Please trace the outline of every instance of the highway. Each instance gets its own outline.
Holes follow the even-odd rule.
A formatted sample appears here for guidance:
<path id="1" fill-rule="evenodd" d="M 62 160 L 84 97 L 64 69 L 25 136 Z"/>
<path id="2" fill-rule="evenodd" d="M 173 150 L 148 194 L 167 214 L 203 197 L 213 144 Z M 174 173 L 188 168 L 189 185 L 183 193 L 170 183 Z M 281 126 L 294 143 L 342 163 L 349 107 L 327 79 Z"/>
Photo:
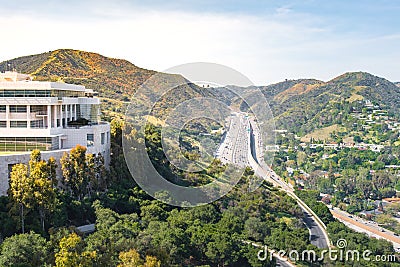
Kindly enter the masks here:
<path id="1" fill-rule="evenodd" d="M 325 237 L 323 229 L 318 224 L 311 214 L 306 211 L 302 208 L 303 209 L 303 213 L 304 215 L 303 220 L 310 232 L 310 241 L 311 243 L 319 248 L 327 248 L 328 246 L 328 242 L 326 238 Z"/>
<path id="2" fill-rule="evenodd" d="M 235 113 L 230 117 L 228 119 L 228 130 L 226 133 L 224 141 L 217 151 L 216 156 L 220 159 L 223 164 L 230 163 L 243 167 L 248 166 L 247 155 L 247 147 L 249 141 L 247 137 L 246 132 L 249 126 L 244 117 L 239 115 L 239 113 Z"/>
<path id="3" fill-rule="evenodd" d="M 224 140 L 215 155 L 224 163 L 232 163 L 242 167 L 247 166 L 252 167 L 256 175 L 260 177 L 285 191 L 290 196 L 295 199 L 304 212 L 304 216 L 303 220 L 310 232 L 310 242 L 314 245 L 320 248 L 326 248 L 330 245 L 328 236 L 325 225 L 307 205 L 294 194 L 293 188 L 284 181 L 270 168 L 264 163 L 263 154 L 262 142 L 257 125 L 254 119 L 243 113 L 233 113 L 228 120 L 229 127 Z"/>
<path id="4" fill-rule="evenodd" d="M 334 217 L 348 226 L 358 232 L 363 232 L 371 237 L 385 239 L 393 243 L 395 249 L 398 251 L 400 250 L 400 237 L 393 232 L 383 228 L 376 223 L 372 221 L 368 221 L 363 219 L 359 217 L 348 213 L 337 208 L 333 208 L 335 209 L 331 209 L 331 212 Z"/>

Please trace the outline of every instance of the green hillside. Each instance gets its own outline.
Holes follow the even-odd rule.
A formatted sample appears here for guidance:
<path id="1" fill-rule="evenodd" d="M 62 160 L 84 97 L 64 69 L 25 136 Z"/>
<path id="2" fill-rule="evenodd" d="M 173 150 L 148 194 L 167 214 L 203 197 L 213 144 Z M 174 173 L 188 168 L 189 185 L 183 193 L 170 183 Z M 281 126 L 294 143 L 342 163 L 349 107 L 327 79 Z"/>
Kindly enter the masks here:
<path id="1" fill-rule="evenodd" d="M 40 54 L 21 57 L 2 62 L 0 64 L 0 71 L 4 71 L 9 69 L 13 69 L 21 73 L 31 74 L 35 80 L 43 80 L 58 81 L 83 85 L 98 92 L 103 99 L 102 103 L 103 107 L 104 117 L 111 118 L 118 116 L 125 112 L 125 109 L 135 91 L 147 80 L 157 73 L 157 79 L 153 81 L 152 86 L 154 92 L 158 92 L 162 88 L 175 88 L 171 92 L 158 101 L 159 103 L 155 108 L 156 115 L 162 118 L 167 112 L 169 108 L 177 104 L 193 97 L 207 96 L 212 96 L 212 90 L 198 87 L 179 75 L 166 74 L 140 68 L 126 60 L 105 57 L 96 53 L 67 49 L 61 49 Z M 141 101 L 147 102 L 150 99 L 141 99 Z"/>
<path id="2" fill-rule="evenodd" d="M 346 73 L 327 82 L 311 79 L 288 80 L 275 84 L 258 87 L 266 96 L 276 120 L 276 128 L 283 128 L 303 136 L 317 129 L 326 127 L 336 124 L 343 124 L 354 105 L 361 101 L 367 100 L 394 114 L 400 114 L 400 88 L 395 84 L 385 79 L 363 72 L 355 72 L 353 73 Z M 64 81 L 70 83 L 81 84 L 98 91 L 103 100 L 103 105 L 104 116 L 110 118 L 122 114 L 136 89 L 148 79 L 157 72 L 138 67 L 126 60 L 105 57 L 96 53 L 67 49 L 61 49 L 40 54 L 21 57 L 0 63 L 0 71 L 11 68 L 23 73 L 31 74 L 38 80 Z M 158 73 L 158 80 L 152 84 L 155 91 L 164 86 L 174 87 L 178 84 L 187 83 L 162 97 L 155 108 L 155 115 L 162 119 L 169 109 L 177 104 L 194 97 L 207 96 L 220 99 L 229 104 L 236 99 L 226 90 L 218 90 L 210 88 L 201 88 L 185 80 L 182 76 Z M 150 99 L 140 99 L 145 102 Z"/>
<path id="3" fill-rule="evenodd" d="M 323 82 L 315 80 L 296 80 L 288 81 L 260 88 L 269 101 L 271 107 L 276 120 L 276 124 L 278 128 L 283 128 L 301 135 L 312 132 L 313 130 L 337 124 L 343 124 L 354 106 L 361 101 L 369 100 L 373 104 L 377 105 L 393 114 L 399 114 L 400 108 L 400 88 L 393 83 L 385 79 L 363 72 L 355 72 L 353 73 L 346 73 L 327 82 Z"/>
<path id="4" fill-rule="evenodd" d="M 96 90 L 104 97 L 116 97 L 119 99 L 132 93 L 133 88 L 136 88 L 152 75 L 156 72 L 137 67 L 128 61 L 120 59 L 108 58 L 98 54 L 76 50 L 66 49 L 61 49 L 53 51 L 35 55 L 21 57 L 0 63 L 0 71 L 4 71 L 7 67 L 14 69 L 19 72 L 33 75 L 36 80 L 41 80 L 64 81 L 70 83 L 81 84 Z"/>

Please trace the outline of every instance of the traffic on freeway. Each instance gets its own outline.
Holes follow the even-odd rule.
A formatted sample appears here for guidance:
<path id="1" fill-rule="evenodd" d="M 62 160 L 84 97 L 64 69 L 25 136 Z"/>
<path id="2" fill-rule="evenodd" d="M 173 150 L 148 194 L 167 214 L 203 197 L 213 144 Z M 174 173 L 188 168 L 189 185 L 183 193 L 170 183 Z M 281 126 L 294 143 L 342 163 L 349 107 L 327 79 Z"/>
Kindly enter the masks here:
<path id="1" fill-rule="evenodd" d="M 400 251 L 400 238 L 397 234 L 393 232 L 383 228 L 375 222 L 365 220 L 357 216 L 348 213 L 337 208 L 332 208 L 331 211 L 332 215 L 337 219 L 341 221 L 349 227 L 359 232 L 363 232 L 367 234 L 372 237 L 385 239 L 393 243 L 394 247 L 396 251 Z"/>
<path id="2" fill-rule="evenodd" d="M 216 153 L 216 157 L 220 159 L 223 164 L 230 163 L 242 167 L 248 166 L 252 167 L 256 175 L 270 182 L 275 186 L 280 188 L 285 191 L 298 202 L 304 213 L 303 221 L 310 231 L 310 242 L 320 248 L 325 248 L 329 246 L 329 239 L 323 223 L 311 210 L 311 209 L 294 194 L 293 188 L 284 181 L 268 166 L 264 163 L 263 154 L 263 145 L 261 135 L 255 119 L 247 114 L 236 112 L 231 115 L 227 120 L 228 129 L 225 134 L 225 138 Z"/>
<path id="3" fill-rule="evenodd" d="M 225 134 L 225 137 L 223 142 L 218 149 L 216 153 L 216 157 L 221 160 L 223 164 L 229 163 L 237 165 L 240 167 L 244 167 L 248 166 L 248 151 L 247 149 L 249 140 L 248 136 L 249 122 L 247 118 L 239 113 L 234 113 L 227 119 L 228 129 Z"/>

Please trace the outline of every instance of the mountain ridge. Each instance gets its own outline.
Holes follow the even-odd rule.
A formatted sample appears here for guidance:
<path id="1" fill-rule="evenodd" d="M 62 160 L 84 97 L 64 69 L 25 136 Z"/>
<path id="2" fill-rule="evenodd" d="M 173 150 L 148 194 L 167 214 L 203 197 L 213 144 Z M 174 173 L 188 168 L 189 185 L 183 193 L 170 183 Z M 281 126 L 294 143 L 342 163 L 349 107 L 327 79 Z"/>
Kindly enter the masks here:
<path id="1" fill-rule="evenodd" d="M 39 54 L 20 57 L 2 62 L 0 64 L 0 71 L 4 71 L 10 69 L 14 69 L 19 72 L 29 74 L 33 76 L 35 80 L 41 81 L 46 80 L 70 83 L 83 85 L 98 92 L 99 96 L 103 98 L 102 104 L 102 108 L 105 118 L 111 119 L 115 116 L 122 116 L 125 112 L 127 105 L 138 88 L 152 77 L 154 77 L 151 81 L 154 94 L 164 95 L 160 100 L 161 104 L 154 107 L 154 111 L 161 117 L 164 115 L 162 109 L 169 109 L 171 102 L 175 104 L 189 99 L 193 97 L 206 96 L 210 96 L 210 90 L 201 88 L 192 84 L 181 75 L 162 73 L 141 68 L 124 59 L 109 58 L 96 53 L 70 49 L 59 49 Z M 176 98 L 172 93 L 166 94 L 162 94 L 165 88 L 175 88 Z M 147 102 L 148 98 L 141 101 Z"/>
<path id="2" fill-rule="evenodd" d="M 59 49 L 34 55 L 15 58 L 0 63 L 0 72 L 10 67 L 20 72 L 33 75 L 36 80 L 42 80 L 63 81 L 69 83 L 81 84 L 98 91 L 100 96 L 104 98 L 107 108 L 113 111 L 110 116 L 123 113 L 123 107 L 130 99 L 138 87 L 155 74 L 160 74 L 159 80 L 155 82 L 155 87 L 170 84 L 178 84 L 186 81 L 188 84 L 179 89 L 177 95 L 170 94 L 165 97 L 156 112 L 162 113 L 164 109 L 169 109 L 171 105 L 195 96 L 212 96 L 224 99 L 227 104 L 233 96 L 227 96 L 210 88 L 202 88 L 192 84 L 183 77 L 179 75 L 166 74 L 141 68 L 126 60 L 122 59 L 109 58 L 96 53 L 70 49 Z M 270 106 L 275 117 L 277 127 L 285 129 L 303 135 L 319 128 L 342 123 L 353 103 L 368 100 L 396 114 L 400 114 L 400 83 L 393 83 L 383 78 L 364 72 L 347 72 L 326 82 L 315 79 L 306 79 L 288 80 L 265 86 L 257 86 L 264 94 Z"/>
<path id="3" fill-rule="evenodd" d="M 121 95 L 129 96 L 132 92 L 131 87 L 137 87 L 157 72 L 148 70 L 136 66 L 128 61 L 123 59 L 109 58 L 96 53 L 70 49 L 58 49 L 56 50 L 34 55 L 20 57 L 2 62 L 0 64 L 0 72 L 10 68 L 15 69 L 16 71 L 32 75 L 37 80 L 63 81 L 69 83 L 82 84 L 98 91 L 102 97 L 116 97 L 122 99 Z"/>
<path id="4" fill-rule="evenodd" d="M 399 114 L 400 110 L 400 87 L 385 79 L 365 72 L 347 72 L 326 82 L 313 79 L 288 80 L 283 82 L 271 85 L 258 87 L 264 94 L 271 108 L 276 120 L 275 123 L 278 128 L 283 128 L 301 135 L 309 133 L 318 128 L 322 128 L 336 124 L 340 124 L 347 119 L 351 108 L 354 103 L 368 100 L 384 109 L 387 109 L 393 113 Z"/>

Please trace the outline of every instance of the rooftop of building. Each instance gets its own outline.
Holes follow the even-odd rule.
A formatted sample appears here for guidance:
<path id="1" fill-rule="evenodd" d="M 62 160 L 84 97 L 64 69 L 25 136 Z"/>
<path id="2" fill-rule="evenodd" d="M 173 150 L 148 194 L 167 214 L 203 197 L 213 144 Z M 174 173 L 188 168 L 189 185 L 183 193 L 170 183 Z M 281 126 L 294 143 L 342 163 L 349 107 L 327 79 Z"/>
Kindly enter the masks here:
<path id="1" fill-rule="evenodd" d="M 4 72 L 0 72 L 0 82 L 8 82 L 27 81 L 32 81 L 32 77 L 31 76 L 27 74 L 23 74 L 13 71 L 6 71 Z"/>
<path id="2" fill-rule="evenodd" d="M 0 73 L 0 90 L 56 90 L 77 91 L 82 92 L 93 93 L 93 89 L 86 89 L 85 86 L 65 83 L 61 82 L 36 81 L 33 81 L 33 78 L 29 75 L 16 72 L 12 71 L 8 71 Z"/>

